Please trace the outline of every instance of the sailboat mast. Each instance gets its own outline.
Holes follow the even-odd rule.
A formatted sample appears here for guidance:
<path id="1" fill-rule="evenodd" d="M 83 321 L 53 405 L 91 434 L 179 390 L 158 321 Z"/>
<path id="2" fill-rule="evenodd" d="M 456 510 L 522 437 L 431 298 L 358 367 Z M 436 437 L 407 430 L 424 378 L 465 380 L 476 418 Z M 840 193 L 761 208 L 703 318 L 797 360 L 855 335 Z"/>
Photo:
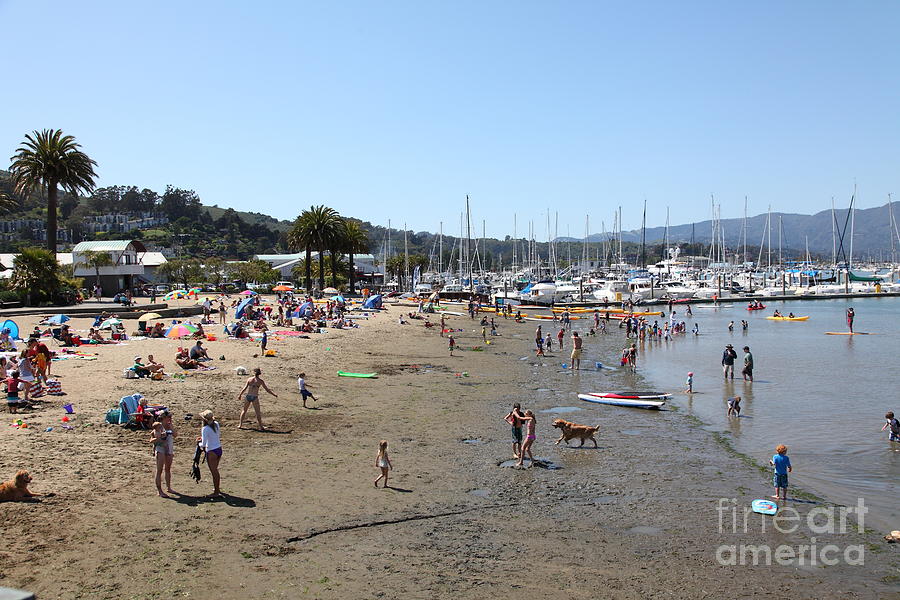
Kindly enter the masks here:
<path id="1" fill-rule="evenodd" d="M 407 225 L 404 221 L 404 254 L 405 276 L 405 282 L 408 287 L 410 284 L 409 259 L 408 247 L 407 232 Z M 412 291 L 411 289 L 408 291 Z"/>
<path id="2" fill-rule="evenodd" d="M 641 268 L 646 270 L 646 258 L 645 237 L 646 215 L 646 197 L 644 201 L 642 219 L 641 242 Z"/>
<path id="3" fill-rule="evenodd" d="M 443 222 L 441 220 L 439 227 L 439 248 L 438 269 L 438 273 L 441 278 L 443 273 L 442 267 L 443 247 L 443 234 L 442 230 L 443 226 Z"/>
<path id="4" fill-rule="evenodd" d="M 854 184 L 854 191 L 852 199 L 851 197 L 850 210 L 850 217 L 851 225 L 849 249 L 850 254 L 848 264 L 848 279 L 849 277 L 849 271 L 852 267 L 853 257 L 853 244 L 855 220 L 855 212 L 854 208 L 855 198 L 857 193 L 856 184 Z"/>
<path id="5" fill-rule="evenodd" d="M 469 255 L 469 249 L 471 238 L 471 224 L 469 200 L 469 196 L 466 194 L 466 227 L 467 237 L 466 241 L 467 261 L 467 271 L 469 279 L 470 292 L 474 292 L 474 287 L 472 277 L 472 269 L 471 258 Z"/>
<path id="6" fill-rule="evenodd" d="M 892 200 L 891 195 L 892 194 L 888 193 L 888 199 L 890 230 L 889 234 L 891 239 L 891 262 L 892 264 L 896 263 L 895 248 L 894 232 L 896 227 L 894 216 L 892 208 Z"/>
<path id="7" fill-rule="evenodd" d="M 744 217 L 743 226 L 743 255 L 745 265 L 748 261 L 747 246 L 747 238 L 748 230 L 747 232 L 748 206 L 748 197 L 745 195 Z"/>

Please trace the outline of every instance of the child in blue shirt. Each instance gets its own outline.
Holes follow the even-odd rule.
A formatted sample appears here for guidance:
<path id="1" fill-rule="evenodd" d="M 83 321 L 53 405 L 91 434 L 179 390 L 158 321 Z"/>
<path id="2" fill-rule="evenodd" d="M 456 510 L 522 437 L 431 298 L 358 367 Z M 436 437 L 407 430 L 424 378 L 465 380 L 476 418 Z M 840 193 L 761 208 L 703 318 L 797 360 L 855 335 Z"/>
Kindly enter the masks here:
<path id="1" fill-rule="evenodd" d="M 685 393 L 692 394 L 693 392 L 693 372 L 688 372 L 686 382 L 686 388 Z"/>
<path id="2" fill-rule="evenodd" d="M 770 464 L 774 466 L 774 472 L 773 483 L 775 490 L 775 494 L 772 498 L 786 500 L 786 496 L 788 484 L 788 473 L 792 472 L 792 468 L 790 460 L 786 454 L 787 450 L 787 446 L 780 444 L 776 447 L 776 453 L 770 461 Z M 783 491 L 783 496 L 779 496 L 779 489 Z"/>

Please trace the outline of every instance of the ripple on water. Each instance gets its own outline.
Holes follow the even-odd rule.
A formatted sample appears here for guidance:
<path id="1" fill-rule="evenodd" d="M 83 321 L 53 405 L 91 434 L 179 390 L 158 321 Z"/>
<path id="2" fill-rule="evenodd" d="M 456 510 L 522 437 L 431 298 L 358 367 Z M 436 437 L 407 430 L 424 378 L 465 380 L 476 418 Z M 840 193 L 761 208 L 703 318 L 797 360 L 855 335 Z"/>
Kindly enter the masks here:
<path id="1" fill-rule="evenodd" d="M 636 526 L 627 530 L 627 533 L 631 533 L 647 535 L 660 535 L 663 531 L 659 528 L 648 526 Z"/>
<path id="2" fill-rule="evenodd" d="M 539 458 L 535 458 L 533 466 L 535 467 L 542 468 L 549 470 L 559 470 L 563 468 L 547 459 L 538 457 Z M 498 463 L 498 466 L 505 468 L 516 468 L 518 462 L 515 458 Z M 530 465 L 531 461 L 527 459 L 524 462 L 524 466 L 527 467 Z"/>
<path id="3" fill-rule="evenodd" d="M 541 410 L 538 412 L 545 413 L 569 413 L 583 410 L 579 407 L 567 406 L 558 406 L 547 409 Z"/>

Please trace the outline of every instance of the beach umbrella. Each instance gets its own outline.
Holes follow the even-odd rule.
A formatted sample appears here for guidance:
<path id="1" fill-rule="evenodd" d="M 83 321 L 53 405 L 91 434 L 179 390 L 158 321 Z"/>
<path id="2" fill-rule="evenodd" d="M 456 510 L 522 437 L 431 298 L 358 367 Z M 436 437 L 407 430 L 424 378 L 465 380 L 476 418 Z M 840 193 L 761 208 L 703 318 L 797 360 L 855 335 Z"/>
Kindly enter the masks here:
<path id="1" fill-rule="evenodd" d="M 198 331 L 197 327 L 193 325 L 185 323 L 182 323 L 171 326 L 164 335 L 168 338 L 178 338 L 192 335 Z"/>
<path id="2" fill-rule="evenodd" d="M 251 295 L 256 295 L 256 292 L 255 292 L 251 290 L 245 290 L 241 292 L 240 295 L 250 296 Z"/>
<path id="3" fill-rule="evenodd" d="M 323 294 L 335 294 L 339 293 L 339 292 L 336 288 L 332 287 L 328 287 L 322 290 Z"/>
<path id="4" fill-rule="evenodd" d="M 123 324 L 121 320 L 117 318 L 109 318 L 101 323 L 100 329 L 110 329 L 114 326 Z"/>
<path id="5" fill-rule="evenodd" d="M 272 290 L 277 292 L 286 291 L 290 291 L 294 290 L 292 286 L 283 285 L 279 285 L 274 287 L 273 286 Z"/>
<path id="6" fill-rule="evenodd" d="M 58 314 L 51 317 L 47 321 L 49 324 L 60 325 L 70 320 L 69 316 L 62 314 Z"/>
<path id="7" fill-rule="evenodd" d="M 145 321 L 162 318 L 162 316 L 155 312 L 149 312 L 145 313 L 139 317 L 138 321 Z"/>
<path id="8" fill-rule="evenodd" d="M 179 299 L 184 298 L 188 293 L 184 290 L 173 290 L 165 295 L 162 299 L 167 300 Z"/>
<path id="9" fill-rule="evenodd" d="M 341 303 L 346 303 L 346 302 L 345 298 L 341 295 L 339 294 L 332 297 L 331 298 L 332 301 L 335 301 Z"/>
<path id="10" fill-rule="evenodd" d="M 248 297 L 240 302 L 235 311 L 235 318 L 240 319 L 243 315 L 247 306 L 248 306 L 252 303 L 253 299 L 252 297 Z"/>

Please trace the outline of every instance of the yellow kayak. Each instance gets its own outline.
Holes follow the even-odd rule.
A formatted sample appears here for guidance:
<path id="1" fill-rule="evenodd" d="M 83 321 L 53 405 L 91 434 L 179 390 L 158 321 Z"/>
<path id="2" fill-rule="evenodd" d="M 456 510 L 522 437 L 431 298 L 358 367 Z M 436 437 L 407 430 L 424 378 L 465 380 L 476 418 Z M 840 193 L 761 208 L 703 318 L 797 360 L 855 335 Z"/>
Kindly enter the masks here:
<path id="1" fill-rule="evenodd" d="M 805 321 L 809 319 L 809 316 L 792 317 L 776 316 L 769 316 L 765 318 L 769 320 L 784 321 Z"/>

